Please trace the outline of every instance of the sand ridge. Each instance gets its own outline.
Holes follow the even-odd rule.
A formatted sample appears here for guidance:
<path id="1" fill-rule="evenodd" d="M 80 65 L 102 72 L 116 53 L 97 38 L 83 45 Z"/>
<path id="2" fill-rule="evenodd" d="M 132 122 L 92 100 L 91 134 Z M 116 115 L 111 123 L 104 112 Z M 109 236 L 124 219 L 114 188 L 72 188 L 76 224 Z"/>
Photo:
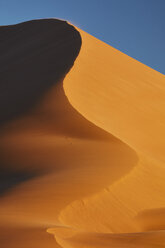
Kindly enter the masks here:
<path id="1" fill-rule="evenodd" d="M 0 240 L 2 248 L 19 247 L 53 247 L 53 242 L 55 247 L 73 248 L 108 247 L 165 247 L 164 223 L 165 189 L 164 178 L 165 174 L 164 163 L 164 97 L 165 91 L 163 75 L 136 61 L 79 29 L 79 33 L 71 26 L 65 22 L 49 20 L 37 20 L 39 30 L 33 29 L 35 21 L 31 22 L 27 32 L 31 38 L 26 44 L 29 52 L 33 48 L 41 45 L 39 37 L 43 37 L 45 49 L 40 58 L 36 53 L 35 59 L 41 61 L 36 72 L 30 56 L 19 47 L 10 50 L 12 58 L 16 58 L 15 54 L 25 58 L 22 67 L 27 74 L 27 69 L 35 74 L 32 81 L 37 87 L 43 83 L 43 94 L 34 97 L 34 102 L 24 101 L 30 104 L 17 112 L 19 100 L 13 108 L 15 112 L 11 113 L 11 104 L 7 105 L 9 111 L 7 116 L 3 110 L 3 124 L 0 131 L 0 160 L 4 175 L 10 179 L 12 174 L 17 175 L 17 180 L 12 183 L 3 186 L 3 193 L 0 199 L 0 228 L 3 234 Z M 12 26 L 4 27 L 0 30 L 6 38 L 10 34 L 16 45 L 19 34 L 27 23 L 22 23 L 19 27 L 15 36 Z M 60 41 L 52 45 L 52 30 L 54 30 L 54 41 L 61 34 L 63 44 L 67 44 L 65 53 Z M 54 59 L 58 48 L 58 54 L 63 51 L 62 60 Z M 6 77 L 7 67 L 5 67 L 6 72 L 2 72 L 1 76 L 10 82 L 10 78 Z M 9 53 L 3 54 L 7 66 Z M 82 46 L 79 55 L 80 39 L 78 34 L 81 34 Z M 75 48 L 74 58 L 69 56 Z M 42 28 L 48 28 L 49 32 L 44 33 Z M 24 174 L 29 176 L 18 181 Z M 61 75 L 56 76 L 60 66 Z M 29 86 L 28 97 L 33 88 Z M 44 67 L 43 74 L 38 73 Z M 48 63 L 50 56 L 53 63 Z M 49 83 L 44 89 L 45 81 Z M 19 79 L 17 72 L 15 80 Z M 22 74 L 18 86 L 23 78 Z M 67 58 L 67 70 L 65 63 Z M 13 71 L 17 71 L 14 66 Z"/>

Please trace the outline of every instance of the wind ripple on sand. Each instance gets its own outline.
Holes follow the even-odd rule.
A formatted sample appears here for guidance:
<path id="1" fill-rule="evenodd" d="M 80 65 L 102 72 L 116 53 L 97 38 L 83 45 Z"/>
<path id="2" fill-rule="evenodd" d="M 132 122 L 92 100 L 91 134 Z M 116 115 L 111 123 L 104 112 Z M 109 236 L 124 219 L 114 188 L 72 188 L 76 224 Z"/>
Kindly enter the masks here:
<path id="1" fill-rule="evenodd" d="M 55 234 L 55 237 L 57 241 L 62 247 L 75 248 L 110 248 L 108 247 L 115 248 L 121 247 L 128 248 L 126 247 L 133 248 L 141 248 L 139 247 L 148 248 L 161 248 L 165 247 L 165 231 L 146 232 L 117 234 L 105 233 L 95 233 L 77 232 L 77 230 L 68 228 L 69 227 L 64 227 L 63 230 L 52 229 L 48 229 L 47 232 L 53 234 Z"/>

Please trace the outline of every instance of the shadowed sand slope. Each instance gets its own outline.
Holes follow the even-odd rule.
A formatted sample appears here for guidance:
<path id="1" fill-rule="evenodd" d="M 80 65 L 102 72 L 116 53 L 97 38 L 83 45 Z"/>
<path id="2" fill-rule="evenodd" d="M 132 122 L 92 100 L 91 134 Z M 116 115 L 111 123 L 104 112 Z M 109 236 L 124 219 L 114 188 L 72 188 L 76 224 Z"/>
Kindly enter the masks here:
<path id="1" fill-rule="evenodd" d="M 74 28 L 73 26 L 69 25 L 64 21 L 53 19 L 46 20 L 36 20 L 9 26 L 0 26 L 0 107 L 1 105 L 0 114 L 0 123 L 4 123 L 6 121 L 16 117 L 26 111 L 36 103 L 54 83 L 59 81 L 69 70 L 72 66 L 79 52 L 81 44 L 81 38 L 78 32 Z"/>
<path id="2" fill-rule="evenodd" d="M 29 248 L 38 247 L 90 248 L 95 247 L 103 248 L 110 247 L 165 247 L 164 225 L 165 187 L 164 180 L 165 174 L 163 146 L 164 142 L 164 76 L 136 61 L 80 30 L 78 31 L 71 25 L 63 21 L 50 19 L 33 21 L 12 26 L 0 27 L 0 31 L 2 42 L 0 47 L 3 57 L 0 61 L 2 67 L 0 76 L 2 100 L 0 138 L 0 157 L 2 176 L 0 203 L 0 243 L 2 248 L 21 247 Z"/>

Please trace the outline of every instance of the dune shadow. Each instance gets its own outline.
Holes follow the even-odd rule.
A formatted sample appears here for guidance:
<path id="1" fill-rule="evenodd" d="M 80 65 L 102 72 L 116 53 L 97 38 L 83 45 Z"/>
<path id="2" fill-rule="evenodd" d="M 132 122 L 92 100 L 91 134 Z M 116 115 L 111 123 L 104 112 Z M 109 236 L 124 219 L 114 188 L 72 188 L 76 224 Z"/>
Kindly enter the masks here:
<path id="1" fill-rule="evenodd" d="M 0 26 L 0 109 L 0 122 L 2 133 L 3 135 L 3 126 L 8 122 L 21 116 L 26 114 L 42 97 L 52 85 L 56 84 L 60 79 L 64 77 L 73 65 L 81 46 L 81 37 L 78 31 L 72 26 L 65 21 L 53 19 L 45 19 L 43 20 L 34 20 L 14 25 L 6 26 Z M 0 195 L 2 195 L 14 186 L 19 184 L 36 176 L 35 172 L 10 170 L 1 164 L 0 181 Z"/>
<path id="2" fill-rule="evenodd" d="M 20 171 L 14 171 L 16 170 L 10 171 L 6 169 L 1 169 L 0 176 L 0 197 L 1 197 L 11 190 L 14 187 L 25 181 L 26 181 L 35 177 L 39 175 L 34 172 Z"/>
<path id="3" fill-rule="evenodd" d="M 81 45 L 81 37 L 78 31 L 71 25 L 64 21 L 53 19 L 46 19 L 44 20 L 35 20 L 9 26 L 0 26 L 0 106 L 0 123 L 1 125 L 10 120 L 22 115 L 38 102 L 38 101 L 52 85 L 58 82 L 60 78 L 63 78 L 72 66 L 79 52 Z"/>

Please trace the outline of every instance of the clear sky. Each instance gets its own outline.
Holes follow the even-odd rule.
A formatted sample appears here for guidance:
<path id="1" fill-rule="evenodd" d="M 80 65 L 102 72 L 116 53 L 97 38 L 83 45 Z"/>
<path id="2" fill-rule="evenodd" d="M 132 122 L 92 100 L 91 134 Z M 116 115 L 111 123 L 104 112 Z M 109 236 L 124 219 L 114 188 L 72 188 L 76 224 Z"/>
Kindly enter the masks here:
<path id="1" fill-rule="evenodd" d="M 165 0 L 0 0 L 0 25 L 4 25 L 16 23 L 31 19 L 42 18 L 59 18 L 67 20 L 84 30 L 114 47 L 134 58 L 162 73 L 165 74 Z"/>

